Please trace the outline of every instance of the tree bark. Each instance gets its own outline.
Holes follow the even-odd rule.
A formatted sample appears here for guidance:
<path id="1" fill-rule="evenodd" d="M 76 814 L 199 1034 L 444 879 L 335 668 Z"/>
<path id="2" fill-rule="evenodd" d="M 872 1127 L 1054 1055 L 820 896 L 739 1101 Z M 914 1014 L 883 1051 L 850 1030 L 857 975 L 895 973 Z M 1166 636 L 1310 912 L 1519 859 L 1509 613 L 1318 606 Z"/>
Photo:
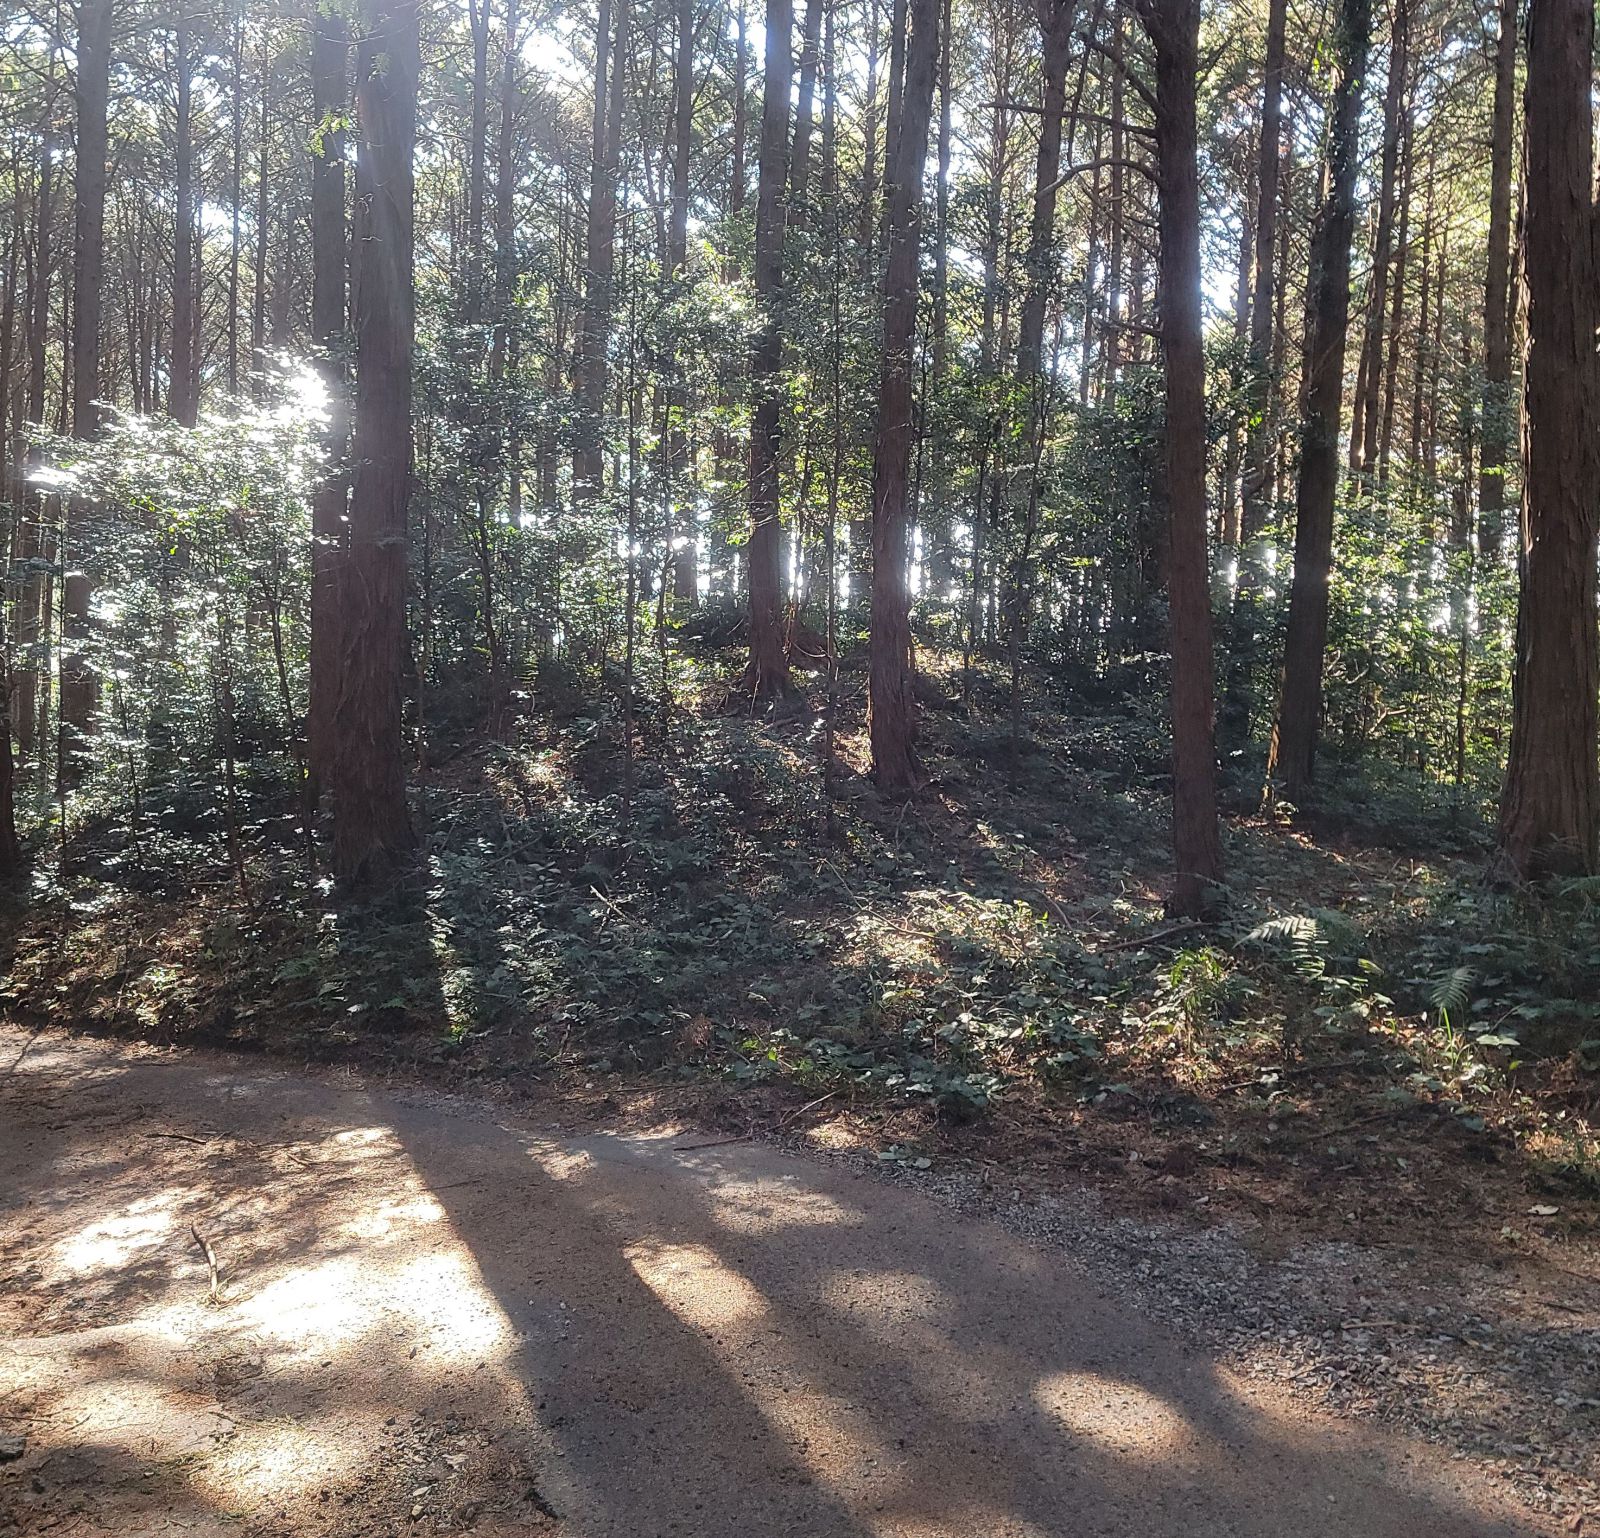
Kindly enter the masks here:
<path id="1" fill-rule="evenodd" d="M 402 681 L 406 652 L 407 513 L 412 470 L 413 228 L 413 173 L 419 57 L 418 0 L 365 0 L 356 79 L 357 161 L 352 280 L 355 341 L 354 476 L 349 508 L 349 552 L 340 586 L 342 617 L 334 793 L 334 870 L 354 884 L 370 884 L 395 871 L 413 847 L 403 768 Z"/>
<path id="2" fill-rule="evenodd" d="M 1388 486 L 1394 437 L 1407 272 L 1410 253 L 1410 217 L 1414 183 L 1414 129 L 1409 103 L 1403 124 L 1402 165 L 1397 218 L 1398 226 L 1391 289 L 1386 358 L 1383 366 L 1381 427 L 1377 435 L 1377 483 L 1381 494 Z"/>
<path id="3" fill-rule="evenodd" d="M 239 302 L 241 294 L 242 184 L 245 99 L 243 65 L 245 21 L 242 7 L 234 19 L 231 71 L 232 101 L 230 105 L 230 191 L 231 237 L 229 245 L 227 339 L 229 395 L 237 399 L 240 374 Z"/>
<path id="4" fill-rule="evenodd" d="M 1334 51 L 1337 71 L 1327 148 L 1327 190 L 1313 237 L 1308 288 L 1311 299 L 1305 355 L 1304 416 L 1297 492 L 1295 550 L 1280 704 L 1268 755 L 1267 778 L 1295 802 L 1302 798 L 1312 783 L 1322 712 L 1324 654 L 1328 627 L 1335 494 L 1338 485 L 1340 413 L 1350 306 L 1350 264 L 1361 89 L 1370 35 L 1370 0 L 1340 0 Z"/>
<path id="5" fill-rule="evenodd" d="M 44 426 L 47 391 L 47 350 L 50 292 L 52 288 L 56 143 L 52 120 L 54 102 L 48 94 L 43 105 L 33 225 L 33 247 L 24 325 L 27 366 L 23 419 L 31 426 Z M 48 709 L 50 691 L 42 685 L 48 669 L 30 663 L 19 670 L 13 689 L 13 706 L 18 742 L 25 756 L 37 750 L 42 769 L 44 757 L 42 721 Z M 45 642 L 43 649 L 48 657 L 49 620 L 53 604 L 51 577 L 37 567 L 24 578 L 17 602 L 17 640 L 26 652 Z M 23 488 L 23 535 L 21 547 L 25 555 L 48 558 L 51 553 L 40 487 L 26 485 L 25 471 L 19 463 L 19 483 Z M 37 449 L 27 454 L 27 462 L 36 462 Z"/>
<path id="6" fill-rule="evenodd" d="M 918 778 L 907 556 L 907 491 L 913 432 L 913 350 L 916 318 L 923 181 L 939 52 L 940 0 L 911 0 L 904 83 L 889 186 L 888 255 L 884 285 L 884 327 L 873 476 L 869 726 L 873 776 L 881 790 L 901 794 L 915 788 Z"/>
<path id="7" fill-rule="evenodd" d="M 500 86 L 500 117 L 496 177 L 494 220 L 495 255 L 494 276 L 495 313 L 490 370 L 495 381 L 503 381 L 509 369 L 514 372 L 519 358 L 520 337 L 515 325 L 519 264 L 516 240 L 516 201 L 518 174 L 517 113 L 521 95 L 519 86 L 520 0 L 506 0 Z M 522 474 L 523 441 L 520 414 L 512 410 L 504 445 L 507 514 L 514 527 L 520 522 L 523 505 Z"/>
<path id="8" fill-rule="evenodd" d="M 1393 15 L 1384 107 L 1379 204 L 1367 301 L 1367 314 L 1354 403 L 1349 466 L 1353 474 L 1372 466 L 1377 456 L 1379 429 L 1379 404 L 1385 322 L 1387 314 L 1387 281 L 1392 252 L 1399 156 L 1403 130 L 1404 102 L 1409 56 L 1409 0 L 1393 0 Z"/>
<path id="9" fill-rule="evenodd" d="M 268 31 L 264 24 L 260 57 L 261 94 L 258 128 L 255 239 L 253 255 L 251 325 L 250 341 L 252 368 L 257 371 L 257 398 L 261 395 L 260 381 L 264 378 L 266 336 L 268 240 L 271 226 L 271 180 L 269 172 L 270 116 L 274 70 Z"/>
<path id="10" fill-rule="evenodd" d="M 1041 366 L 1045 313 L 1052 285 L 1055 244 L 1055 217 L 1059 183 L 1063 120 L 1066 108 L 1066 80 L 1076 8 L 1075 0 L 1034 0 L 1042 35 L 1042 89 L 1040 126 L 1023 301 L 1019 318 L 1016 363 L 1019 384 L 1030 399 L 1037 393 Z"/>
<path id="11" fill-rule="evenodd" d="M 195 204 L 190 23 L 181 8 L 175 31 L 176 107 L 175 140 L 175 240 L 169 406 L 170 415 L 182 426 L 194 427 L 198 411 L 198 386 L 196 353 Z"/>
<path id="12" fill-rule="evenodd" d="M 1600 465 L 1595 336 L 1597 323 L 1592 96 L 1594 13 L 1588 0 L 1531 0 L 1528 24 L 1525 111 L 1524 271 L 1528 333 L 1524 371 L 1525 473 L 1521 523 L 1522 583 L 1518 609 L 1511 742 L 1499 824 L 1498 858 L 1504 873 L 1521 881 L 1600 871 L 1600 772 L 1597 768 L 1597 695 L 1600 691 L 1600 641 L 1596 604 L 1597 490 Z"/>
<path id="13" fill-rule="evenodd" d="M 1268 518 L 1276 433 L 1272 368 L 1275 306 L 1276 246 L 1278 230 L 1283 79 L 1285 65 L 1287 0 L 1269 0 L 1257 181 L 1254 282 L 1250 320 L 1249 440 L 1241 491 L 1241 585 L 1246 565 L 1260 564 L 1259 538 Z"/>
<path id="14" fill-rule="evenodd" d="M 730 178 L 728 196 L 729 213 L 736 216 L 743 210 L 746 193 L 746 164 L 748 73 L 747 15 L 746 0 L 737 0 L 735 23 L 736 54 L 733 87 L 733 115 Z"/>
<path id="15" fill-rule="evenodd" d="M 592 136 L 593 158 L 590 188 L 585 295 L 578 342 L 577 377 L 578 410 L 574 430 L 574 496 L 581 501 L 598 497 L 603 483 L 603 423 L 607 391 L 607 350 L 613 300 L 615 257 L 615 232 L 629 10 L 629 0 L 616 0 L 614 45 L 610 37 L 612 0 L 601 0 L 596 35 L 595 99 Z M 607 88 L 607 55 L 610 59 L 609 95 Z"/>
<path id="16" fill-rule="evenodd" d="M 471 108 L 468 187 L 467 270 L 465 316 L 468 326 L 481 322 L 486 291 L 486 201 L 488 134 L 488 69 L 490 0 L 468 0 L 469 29 L 472 42 Z"/>
<path id="17" fill-rule="evenodd" d="M 107 174 L 109 53 L 112 16 L 111 0 L 81 0 L 77 43 L 76 162 L 74 193 L 74 262 L 72 328 L 72 430 L 74 438 L 85 443 L 98 434 Z M 86 567 L 89 503 L 81 496 L 68 498 L 64 536 L 62 615 L 63 649 L 60 668 L 61 771 L 65 785 L 74 783 L 82 774 L 98 698 L 98 681 L 85 650 L 89 635 L 92 583 Z"/>
<path id="18" fill-rule="evenodd" d="M 1169 911 L 1184 916 L 1199 914 L 1213 901 L 1222 876 L 1213 727 L 1213 653 L 1207 555 L 1205 373 L 1201 308 L 1200 225 L 1196 108 L 1200 0 L 1139 0 L 1139 13 L 1155 49 L 1159 216 L 1160 330 L 1165 379 L 1165 474 L 1169 513 L 1168 591 L 1170 612 L 1173 799 L 1173 831 L 1176 873 Z"/>
<path id="19" fill-rule="evenodd" d="M 809 216 L 809 193 L 811 174 L 811 143 L 815 126 L 815 95 L 821 45 L 823 0 L 807 0 L 803 24 L 793 150 L 791 160 L 791 190 L 788 208 L 788 223 L 793 228 L 804 228 Z"/>
<path id="20" fill-rule="evenodd" d="M 742 687 L 753 698 L 768 698 L 789 692 L 790 678 L 783 638 L 779 477 L 781 420 L 783 257 L 792 75 L 792 0 L 767 0 L 765 72 L 759 162 L 754 273 L 759 324 L 750 353 L 751 419 L 748 470 L 749 539 L 747 549 L 749 656 Z"/>
<path id="21" fill-rule="evenodd" d="M 339 689 L 341 571 L 346 557 L 345 536 L 349 483 L 346 461 L 349 445 L 346 354 L 347 246 L 345 195 L 345 134 L 341 124 L 348 105 L 348 40 L 345 20 L 335 6 L 316 4 L 311 61 L 313 113 L 311 214 L 312 232 L 312 329 L 318 369 L 326 394 L 328 418 L 324 436 L 325 470 L 312 496 L 310 570 L 310 635 L 306 802 L 313 810 L 333 775 L 337 741 L 335 712 Z"/>
<path id="22" fill-rule="evenodd" d="M 1492 114 L 1490 181 L 1490 217 L 1485 287 L 1484 330 L 1484 371 L 1479 488 L 1478 551 L 1485 561 L 1498 562 L 1503 544 L 1506 470 L 1515 420 L 1510 347 L 1510 285 L 1516 57 L 1520 0 L 1501 0 Z"/>
<path id="23" fill-rule="evenodd" d="M 668 262 L 673 282 L 686 282 L 688 253 L 688 222 L 692 152 L 694 88 L 694 0 L 676 0 L 677 49 L 674 73 L 673 154 Z M 673 599 L 680 605 L 691 606 L 697 598 L 697 560 L 694 497 L 689 483 L 690 447 L 685 424 L 690 405 L 687 359 L 677 358 L 667 404 L 672 421 L 669 451 L 673 506 L 671 535 L 673 539 L 672 574 Z"/>
<path id="24" fill-rule="evenodd" d="M 1042 35 L 1040 130 L 1036 158 L 1029 239 L 1025 261 L 1025 285 L 1019 317 L 1016 359 L 1017 403 L 1026 416 L 1019 445 L 1026 474 L 1026 514 L 1010 581 L 1009 630 L 1013 739 L 1021 737 L 1021 662 L 1029 615 L 1029 577 L 1040 512 L 1039 471 L 1043 453 L 1049 398 L 1049 381 L 1043 366 L 1043 336 L 1046 311 L 1053 286 L 1056 250 L 1055 225 L 1067 76 L 1076 0 L 1036 0 L 1035 8 Z"/>

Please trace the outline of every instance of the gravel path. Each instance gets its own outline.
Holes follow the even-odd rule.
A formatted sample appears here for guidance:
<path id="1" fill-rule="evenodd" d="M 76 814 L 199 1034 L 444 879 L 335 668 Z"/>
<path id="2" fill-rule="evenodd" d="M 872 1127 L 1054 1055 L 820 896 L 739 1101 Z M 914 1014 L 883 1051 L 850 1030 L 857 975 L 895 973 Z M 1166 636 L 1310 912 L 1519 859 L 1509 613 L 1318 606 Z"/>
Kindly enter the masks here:
<path id="1" fill-rule="evenodd" d="M 1025 1195 L 963 1173 L 924 1172 L 855 1155 L 832 1155 L 829 1161 L 885 1183 L 909 1186 L 960 1214 L 986 1217 L 1028 1242 L 1051 1248 L 1091 1284 L 1119 1294 L 1240 1377 L 1285 1388 L 1300 1402 L 1352 1417 L 1405 1428 L 1433 1443 L 1451 1462 L 1471 1462 L 1531 1510 L 1559 1519 L 1562 1532 L 1600 1532 L 1600 1290 L 1588 1275 L 1551 1273 L 1537 1258 L 1515 1272 L 1464 1254 L 1443 1258 L 1425 1244 L 1408 1254 L 1341 1243 L 1300 1244 L 1265 1259 L 1228 1225 L 1197 1227 L 1116 1214 L 1092 1187 L 1063 1196 Z"/>
<path id="2" fill-rule="evenodd" d="M 200 1054 L 176 1056 L 0 1030 L 0 1459 L 25 1437 L 21 1457 L 0 1467 L 0 1520 L 25 1532 L 380 1535 L 419 1532 L 741 1538 L 771 1534 L 885 1538 L 1165 1538 L 1474 1537 L 1574 1530 L 1511 1505 L 1471 1460 L 1451 1460 L 1400 1429 L 1348 1425 L 1306 1409 L 1310 1395 L 1253 1379 L 1184 1341 L 1210 1304 L 1183 1315 L 1162 1304 L 1176 1264 L 1226 1290 L 1252 1284 L 1217 1250 L 1130 1255 L 1131 1231 L 1039 1208 L 995 1222 L 951 1208 L 982 1204 L 976 1191 L 923 1193 L 760 1144 L 659 1136 L 566 1137 L 468 1101 L 387 1091 Z"/>

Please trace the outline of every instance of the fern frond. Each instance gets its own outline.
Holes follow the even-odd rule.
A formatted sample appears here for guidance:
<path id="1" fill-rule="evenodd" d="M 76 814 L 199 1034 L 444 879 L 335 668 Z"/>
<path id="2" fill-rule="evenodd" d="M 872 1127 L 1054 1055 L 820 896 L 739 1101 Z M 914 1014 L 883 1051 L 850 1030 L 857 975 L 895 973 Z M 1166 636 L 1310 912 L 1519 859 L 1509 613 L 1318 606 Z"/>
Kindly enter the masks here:
<path id="1" fill-rule="evenodd" d="M 1291 915 L 1267 921 L 1258 926 L 1245 937 L 1246 941 L 1285 951 L 1296 971 L 1306 978 L 1315 979 L 1323 976 L 1327 969 L 1327 942 L 1323 924 L 1317 918 L 1307 915 Z"/>
<path id="2" fill-rule="evenodd" d="M 1476 976 L 1475 970 L 1468 966 L 1458 966 L 1436 979 L 1430 990 L 1429 1002 L 1442 1024 L 1449 1030 L 1453 1016 L 1459 1016 L 1468 1006 Z"/>
<path id="3" fill-rule="evenodd" d="M 1303 915 L 1290 915 L 1266 921 L 1249 932 L 1245 937 L 1246 942 L 1261 944 L 1314 944 L 1319 934 L 1319 925 L 1316 919 Z"/>

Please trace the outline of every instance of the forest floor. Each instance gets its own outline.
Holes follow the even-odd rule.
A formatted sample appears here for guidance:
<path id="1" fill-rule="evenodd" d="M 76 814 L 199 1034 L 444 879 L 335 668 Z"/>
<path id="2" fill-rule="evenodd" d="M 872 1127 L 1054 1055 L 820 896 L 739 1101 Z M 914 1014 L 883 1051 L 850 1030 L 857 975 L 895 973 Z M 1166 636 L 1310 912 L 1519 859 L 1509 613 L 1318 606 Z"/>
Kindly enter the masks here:
<path id="1" fill-rule="evenodd" d="M 0 1527 L 25 1533 L 261 1535 L 485 1534 L 1039 1538 L 1067 1531 L 1139 1538 L 1202 1534 L 1486 1538 L 1583 1530 L 1572 1442 L 1545 1467 L 1501 1465 L 1443 1435 L 1449 1455 L 1401 1429 L 1351 1426 L 1311 1410 L 1306 1392 L 1196 1335 L 1207 1309 L 1232 1323 L 1326 1303 L 1322 1281 L 1342 1270 L 1388 1318 L 1351 1318 L 1334 1349 L 1410 1371 L 1416 1344 L 1491 1383 L 1507 1431 L 1523 1434 L 1524 1400 L 1549 1390 L 1508 1357 L 1587 1324 L 1540 1274 L 1495 1279 L 1492 1316 L 1462 1325 L 1460 1310 L 1490 1303 L 1413 1279 L 1403 1299 L 1364 1260 L 1297 1247 L 1277 1260 L 1155 1224 L 896 1169 L 886 1178 L 684 1128 L 596 1131 L 583 1108 L 531 1117 L 473 1098 L 329 1068 L 290 1071 L 195 1049 L 160 1049 L 0 1027 L 0 1248 L 6 1272 L 0 1291 Z M 1498 1475 L 1553 1511 L 1520 1510 Z M 1284 1365 L 1297 1359 L 1293 1329 L 1276 1342 Z"/>
<path id="2" fill-rule="evenodd" d="M 931 666 L 926 792 L 911 806 L 880 801 L 865 778 L 858 680 L 847 672 L 838 769 L 824 795 L 819 717 L 803 703 L 760 718 L 725 708 L 703 674 L 675 679 L 674 710 L 638 709 L 634 761 L 623 760 L 618 717 L 542 679 L 543 713 L 495 739 L 441 733 L 417 782 L 422 878 L 358 907 L 304 863 L 291 796 L 263 757 L 242 767 L 241 891 L 207 773 L 141 789 L 137 818 L 110 804 L 40 865 L 26 909 L 12 915 L 4 1006 L 13 1022 L 184 1046 L 240 1048 L 472 1097 L 502 1110 L 648 1136 L 670 1128 L 731 1150 L 778 1146 L 999 1219 L 1022 1238 L 1050 1243 L 1233 1372 L 1284 1386 L 1299 1402 L 1412 1426 L 1570 1525 L 1594 1510 L 1600 1453 L 1600 885 L 1580 883 L 1536 899 L 1484 886 L 1481 823 L 1448 786 L 1369 781 L 1358 765 L 1331 762 L 1318 815 L 1270 820 L 1255 812 L 1251 764 L 1229 760 L 1229 906 L 1208 925 L 1164 919 L 1166 750 L 1159 691 L 1137 682 L 1084 699 L 1030 684 L 1025 734 L 1012 742 L 1002 682 L 982 674 L 969 712 Z"/>

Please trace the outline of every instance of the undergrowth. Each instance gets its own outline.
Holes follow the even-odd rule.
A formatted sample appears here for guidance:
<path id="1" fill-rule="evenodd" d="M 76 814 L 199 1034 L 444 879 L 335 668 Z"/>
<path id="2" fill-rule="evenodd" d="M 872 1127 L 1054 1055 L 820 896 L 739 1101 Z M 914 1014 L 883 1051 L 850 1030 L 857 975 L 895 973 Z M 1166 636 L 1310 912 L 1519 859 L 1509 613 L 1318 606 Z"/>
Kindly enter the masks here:
<path id="1" fill-rule="evenodd" d="M 820 721 L 806 709 L 764 719 L 681 705 L 666 726 L 649 718 L 626 766 L 616 714 L 526 720 L 508 742 L 474 741 L 424 777 L 416 807 L 426 849 L 415 882 L 357 906 L 306 865 L 287 784 L 244 770 L 248 897 L 229 878 L 222 829 L 195 816 L 183 783 L 148 787 L 136 838 L 86 818 L 15 916 L 6 1001 L 22 1017 L 339 1056 L 379 1046 L 477 1074 L 791 1086 L 796 1094 L 923 1105 L 947 1120 L 972 1121 L 1002 1099 L 1206 1122 L 1221 1111 L 1280 1128 L 1319 1113 L 1305 1086 L 1336 1069 L 1373 1115 L 1445 1117 L 1461 1134 L 1510 1141 L 1558 1178 L 1600 1189 L 1593 1116 L 1600 1096 L 1600 882 L 1575 882 L 1538 897 L 1487 889 L 1474 862 L 1450 865 L 1241 819 L 1231 829 L 1232 908 L 1208 930 L 1164 924 L 1158 908 L 1166 859 L 1159 727 L 1143 704 L 1084 711 L 1037 699 L 1027 741 L 953 708 L 928 712 L 929 789 L 913 807 L 881 803 L 855 769 L 858 723 L 848 723 L 829 807 L 817 767 Z"/>

